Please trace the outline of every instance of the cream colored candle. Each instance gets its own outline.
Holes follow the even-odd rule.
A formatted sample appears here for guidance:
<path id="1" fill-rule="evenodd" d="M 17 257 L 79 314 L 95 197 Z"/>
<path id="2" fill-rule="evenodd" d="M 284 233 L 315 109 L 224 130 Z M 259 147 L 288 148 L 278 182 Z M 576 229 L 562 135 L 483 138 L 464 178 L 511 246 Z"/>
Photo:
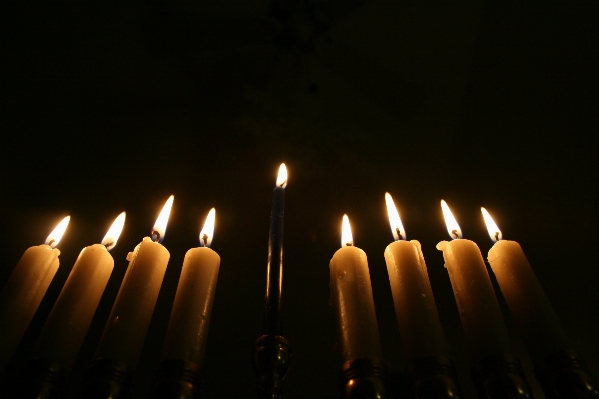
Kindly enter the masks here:
<path id="1" fill-rule="evenodd" d="M 334 309 L 338 330 L 339 344 L 344 361 L 365 357 L 381 357 L 381 350 L 380 346 L 378 328 L 366 255 L 361 249 L 354 247 L 348 217 L 344 214 L 343 221 L 342 248 L 336 252 L 330 262 L 330 279 L 331 303 Z"/>
<path id="2" fill-rule="evenodd" d="M 66 216 L 46 239 L 45 244 L 28 248 L 19 261 L 5 285 L 0 301 L 0 371 L 4 370 L 8 364 L 25 331 L 29 325 L 58 269 L 60 251 L 55 247 L 61 239 L 70 220 L 70 216 Z"/>
<path id="3" fill-rule="evenodd" d="M 200 367 L 203 361 L 212 308 L 219 270 L 220 258 L 216 252 L 209 248 L 213 235 L 215 211 L 214 207 L 209 213 L 200 235 L 201 247 L 190 249 L 185 256 L 169 323 L 162 355 L 162 360 L 180 359 L 194 363 Z"/>
<path id="4" fill-rule="evenodd" d="M 461 231 L 446 203 L 442 200 L 442 206 L 449 234 L 456 239 L 450 242 L 442 241 L 436 247 L 442 251 L 456 300 L 466 338 L 473 354 L 476 358 L 505 353 L 511 353 L 508 334 L 490 279 L 479 248 L 475 243 L 469 240 L 461 239 Z"/>
<path id="5" fill-rule="evenodd" d="M 128 254 L 129 265 L 112 309 L 96 352 L 96 359 L 109 359 L 121 362 L 135 369 L 142 348 L 170 256 L 168 250 L 158 242 L 154 242 L 150 237 L 144 237 L 141 243 L 137 245 L 133 252 Z M 153 238 L 158 241 L 163 239 L 173 200 L 173 195 L 167 201 L 153 229 Z"/>
<path id="6" fill-rule="evenodd" d="M 501 233 L 486 210 L 482 208 L 491 238 L 496 242 L 488 253 L 488 260 L 499 284 L 500 288 L 518 328 L 533 360 L 540 361 L 548 355 L 558 351 L 571 349 L 568 340 L 560 322 L 530 265 L 519 243 L 513 241 L 501 240 Z"/>
<path id="7" fill-rule="evenodd" d="M 387 246 L 384 254 L 387 266 L 400 334 L 404 354 L 411 360 L 430 355 L 447 355 L 447 346 L 443 333 L 420 244 L 417 240 L 405 241 L 406 235 L 397 210 L 390 195 L 387 192 L 385 196 L 392 232 L 396 241 Z"/>
<path id="8" fill-rule="evenodd" d="M 115 246 L 124 224 L 125 216 L 124 211 L 116 219 L 103 240 L 101 244 L 95 244 L 84 248 L 79 255 L 40 335 L 35 346 L 32 357 L 46 360 L 57 363 L 67 373 L 72 367 L 82 344 L 114 266 L 114 260 L 108 251 Z"/>

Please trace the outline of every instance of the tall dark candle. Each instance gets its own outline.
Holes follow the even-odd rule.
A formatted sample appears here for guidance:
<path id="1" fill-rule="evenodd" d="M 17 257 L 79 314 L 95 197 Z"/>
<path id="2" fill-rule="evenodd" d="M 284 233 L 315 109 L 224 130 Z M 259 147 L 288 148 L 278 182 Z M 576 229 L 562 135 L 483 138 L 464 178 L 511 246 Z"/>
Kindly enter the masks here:
<path id="1" fill-rule="evenodd" d="M 271 212 L 269 238 L 268 251 L 267 274 L 265 300 L 264 327 L 264 334 L 269 335 L 280 335 L 280 329 L 281 301 L 283 273 L 283 239 L 284 217 L 285 188 L 287 184 L 287 172 L 285 164 L 281 164 L 276 182 L 276 186 L 273 191 L 273 199 Z"/>

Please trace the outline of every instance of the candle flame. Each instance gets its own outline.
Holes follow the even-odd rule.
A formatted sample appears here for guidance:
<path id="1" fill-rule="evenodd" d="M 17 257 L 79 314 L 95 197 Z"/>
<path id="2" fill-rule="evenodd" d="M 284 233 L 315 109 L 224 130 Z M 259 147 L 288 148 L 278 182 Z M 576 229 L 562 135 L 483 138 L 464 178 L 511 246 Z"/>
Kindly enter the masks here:
<path id="1" fill-rule="evenodd" d="M 174 199 L 172 194 L 167 200 L 165 204 L 156 221 L 152 230 L 153 240 L 161 243 L 164 238 L 166 228 Z"/>
<path id="2" fill-rule="evenodd" d="M 101 244 L 105 246 L 107 250 L 113 249 L 117 242 L 120 236 L 124 226 L 126 216 L 126 212 L 121 212 L 123 213 L 119 214 L 112 224 L 102 241 Z"/>
<path id="3" fill-rule="evenodd" d="M 489 234 L 493 242 L 496 242 L 502 239 L 502 234 L 496 223 L 494 221 L 488 212 L 484 207 L 481 207 L 481 211 Z"/>
<path id="4" fill-rule="evenodd" d="M 389 193 L 385 193 L 385 198 L 389 220 L 393 236 L 395 241 L 402 240 L 400 239 L 406 240 L 405 230 L 403 226 L 396 207 L 394 201 Z"/>
<path id="5" fill-rule="evenodd" d="M 44 243 L 52 248 L 55 248 L 58 244 L 62 238 L 70 221 L 70 216 L 66 216 L 56 227 L 49 235 Z"/>
<path id="6" fill-rule="evenodd" d="M 444 200 L 441 200 L 441 205 L 446 224 L 448 232 L 452 239 L 457 239 L 462 238 L 462 233 L 460 228 L 455 218 L 451 212 L 447 204 Z"/>
<path id="7" fill-rule="evenodd" d="M 351 228 L 348 216 L 345 213 L 342 220 L 342 236 L 341 245 L 342 247 L 347 246 L 353 246 L 353 240 Z"/>
<path id="8" fill-rule="evenodd" d="M 200 246 L 210 247 L 213 237 L 215 222 L 215 208 L 212 208 L 209 212 L 207 216 L 204 224 L 199 236 L 200 240 Z"/>
<path id="9" fill-rule="evenodd" d="M 287 184 L 288 176 L 287 169 L 284 163 L 283 162 L 280 166 L 276 182 L 276 186 L 280 187 L 285 188 Z"/>

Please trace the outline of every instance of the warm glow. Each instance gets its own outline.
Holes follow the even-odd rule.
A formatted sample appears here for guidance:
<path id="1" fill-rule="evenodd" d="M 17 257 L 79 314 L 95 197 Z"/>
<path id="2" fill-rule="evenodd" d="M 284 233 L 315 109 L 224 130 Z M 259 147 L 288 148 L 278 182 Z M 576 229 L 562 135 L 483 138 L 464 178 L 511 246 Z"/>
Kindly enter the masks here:
<path id="1" fill-rule="evenodd" d="M 115 246 L 122 231 L 124 226 L 126 214 L 123 212 L 118 215 L 109 229 L 102 241 L 101 244 L 105 246 L 107 250 L 111 250 Z"/>
<path id="2" fill-rule="evenodd" d="M 212 208 L 209 212 L 207 216 L 203 227 L 199 235 L 200 241 L 201 246 L 210 247 L 213 238 L 215 222 L 215 208 Z"/>
<path id="3" fill-rule="evenodd" d="M 389 220 L 393 236 L 395 241 L 397 241 L 401 239 L 406 240 L 406 236 L 405 231 L 398 213 L 397 209 L 391 196 L 389 193 L 385 193 L 385 198 Z"/>
<path id="4" fill-rule="evenodd" d="M 55 248 L 59 242 L 62 238 L 70 221 L 70 216 L 66 216 L 49 235 L 44 243 L 48 245 L 52 248 Z"/>
<path id="5" fill-rule="evenodd" d="M 502 234 L 498 227 L 488 212 L 484 207 L 481 207 L 481 211 L 489 234 L 494 243 L 495 242 L 498 241 L 502 239 Z"/>
<path id="6" fill-rule="evenodd" d="M 284 163 L 283 162 L 280 166 L 277 179 L 276 182 L 276 186 L 280 187 L 285 188 L 287 184 L 288 176 L 287 169 Z"/>
<path id="7" fill-rule="evenodd" d="M 174 195 L 171 195 L 166 202 L 156 221 L 156 222 L 152 230 L 153 237 L 152 237 L 154 241 L 161 242 L 164 238 L 166 228 L 174 199 Z"/>
<path id="8" fill-rule="evenodd" d="M 347 215 L 346 214 L 343 216 L 342 225 L 342 236 L 341 245 L 342 247 L 347 246 L 353 246 L 353 239 L 350 225 L 349 220 Z"/>
<path id="9" fill-rule="evenodd" d="M 444 200 L 441 200 L 441 205 L 446 224 L 448 232 L 452 239 L 462 238 L 462 233 L 460 228 L 455 218 L 451 212 L 447 204 Z"/>

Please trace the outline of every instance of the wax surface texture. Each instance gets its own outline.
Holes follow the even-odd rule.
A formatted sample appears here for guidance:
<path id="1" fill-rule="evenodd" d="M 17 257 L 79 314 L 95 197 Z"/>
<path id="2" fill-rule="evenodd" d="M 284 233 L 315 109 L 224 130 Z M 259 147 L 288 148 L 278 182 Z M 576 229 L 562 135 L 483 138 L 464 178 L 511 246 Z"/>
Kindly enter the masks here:
<path id="1" fill-rule="evenodd" d="M 167 266 L 170 255 L 167 249 L 159 243 L 153 242 L 149 237 L 145 237 L 132 253 L 128 254 L 129 265 L 98 347 L 96 357 L 104 359 L 111 359 L 123 362 L 130 367 L 135 367 L 141 351 Z"/>
<path id="2" fill-rule="evenodd" d="M 60 251 L 45 244 L 28 248 L 24 253 L 7 281 L 0 298 L 0 371 L 4 370 L 39 306 L 39 305 L 58 269 Z"/>
<path id="3" fill-rule="evenodd" d="M 404 354 L 411 360 L 429 355 L 446 355 L 447 348 L 429 280 L 426 265 L 421 250 L 420 243 L 414 240 L 409 242 L 401 240 L 389 244 L 386 249 L 384 254 L 387 266 L 401 339 Z"/>
<path id="4" fill-rule="evenodd" d="M 511 353 L 508 334 L 487 270 L 482 258 L 480 250 L 474 242 L 464 239 L 458 239 L 448 242 L 442 241 L 436 247 L 443 252 L 446 267 L 448 271 L 461 319 L 465 335 L 473 355 L 476 359 L 491 355 L 506 353 Z"/>
<path id="5" fill-rule="evenodd" d="M 344 361 L 362 357 L 381 356 L 381 351 L 370 277 L 366 254 L 361 249 L 351 246 L 347 246 L 337 250 L 330 262 L 330 279 L 331 301 L 334 310 L 338 328 L 339 343 L 342 355 Z"/>
<path id="6" fill-rule="evenodd" d="M 102 244 L 96 244 L 83 249 L 76 261 L 42 331 L 35 346 L 32 357 L 56 362 L 67 371 L 71 369 L 87 332 L 114 266 L 114 259 Z"/>
<path id="7" fill-rule="evenodd" d="M 163 360 L 174 359 L 180 359 L 192 362 L 201 366 L 203 361 L 212 308 L 217 283 L 220 261 L 219 254 L 207 247 L 191 248 L 185 256 L 172 310 L 162 355 Z"/>
<path id="8" fill-rule="evenodd" d="M 530 265 L 520 245 L 514 241 L 501 240 L 494 244 L 488 254 L 488 260 L 496 277 L 503 295 L 531 356 L 534 361 L 540 361 L 546 356 L 554 352 L 571 349 L 561 324 Z"/>

